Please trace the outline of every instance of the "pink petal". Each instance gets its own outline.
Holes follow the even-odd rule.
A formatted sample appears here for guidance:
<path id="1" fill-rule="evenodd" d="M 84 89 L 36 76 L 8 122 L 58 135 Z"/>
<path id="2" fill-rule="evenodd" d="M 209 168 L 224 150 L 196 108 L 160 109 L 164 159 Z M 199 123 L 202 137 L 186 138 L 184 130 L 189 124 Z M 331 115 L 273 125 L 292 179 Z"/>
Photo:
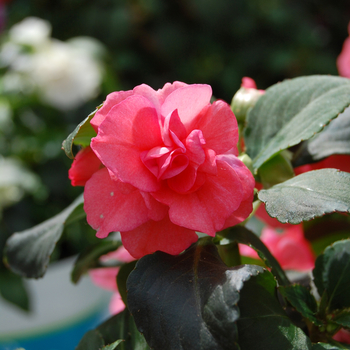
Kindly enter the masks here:
<path id="1" fill-rule="evenodd" d="M 206 155 L 204 150 L 203 147 L 206 143 L 201 130 L 194 130 L 187 136 L 186 141 L 186 154 L 193 165 L 193 167 L 194 165 L 197 169 L 199 165 L 203 164 L 206 158 Z"/>
<path id="2" fill-rule="evenodd" d="M 206 143 L 206 148 L 214 150 L 218 154 L 222 154 L 227 152 L 233 148 L 235 150 L 238 140 L 238 127 L 236 119 L 228 104 L 223 101 L 215 101 L 207 110 L 207 111 L 196 120 L 192 128 L 201 130 Z"/>
<path id="3" fill-rule="evenodd" d="M 121 232 L 122 242 L 131 255 L 138 259 L 145 255 L 154 253 L 158 250 L 174 255 L 178 254 L 189 247 L 193 243 L 197 241 L 198 237 L 194 231 L 186 228 L 175 225 L 169 220 L 167 215 L 162 221 L 153 221 L 151 220 L 135 229 L 127 232 Z"/>
<path id="4" fill-rule="evenodd" d="M 345 77 L 350 78 L 350 37 L 346 38 L 343 44 L 342 50 L 336 61 L 339 74 L 341 76 Z"/>
<path id="5" fill-rule="evenodd" d="M 119 291 L 116 291 L 112 296 L 109 306 L 109 311 L 111 315 L 115 315 L 121 312 L 125 309 L 125 305 L 120 295 Z"/>
<path id="6" fill-rule="evenodd" d="M 152 104 L 157 111 L 158 112 L 160 113 L 160 109 L 161 103 L 159 99 L 157 91 L 156 91 L 152 88 L 149 86 L 145 84 L 140 84 L 142 85 L 136 86 L 133 90 L 134 94 L 140 95 L 148 99 Z"/>
<path id="7" fill-rule="evenodd" d="M 195 183 L 196 179 L 197 172 L 193 166 L 189 166 L 179 174 L 176 176 L 169 178 L 168 181 L 169 188 L 178 193 L 182 194 L 186 193 L 191 190 Z"/>
<path id="8" fill-rule="evenodd" d="M 109 112 L 114 106 L 133 94 L 133 91 L 129 90 L 130 91 L 122 91 L 114 92 L 108 95 L 101 108 L 97 111 L 95 115 L 91 120 L 91 124 L 96 132 L 98 132 L 98 128 L 101 123 Z"/>
<path id="9" fill-rule="evenodd" d="M 124 246 L 120 246 L 118 249 L 102 256 L 101 256 L 99 260 L 105 262 L 116 260 L 116 261 L 125 262 L 130 262 L 134 260 L 134 259 L 125 248 Z"/>
<path id="10" fill-rule="evenodd" d="M 179 111 L 175 110 L 167 116 L 165 117 L 163 129 L 163 139 L 165 144 L 169 146 L 173 145 L 173 143 L 179 145 L 179 141 L 185 138 L 187 134 L 186 130 L 184 126 L 179 117 L 178 112 Z"/>
<path id="11" fill-rule="evenodd" d="M 253 209 L 253 204 L 252 206 L 254 194 L 253 191 L 251 195 L 248 199 L 242 201 L 238 209 L 231 214 L 232 215 L 228 218 L 226 220 L 223 228 L 231 227 L 236 225 L 242 222 L 249 217 Z"/>
<path id="12" fill-rule="evenodd" d="M 145 202 L 145 204 L 148 210 L 148 215 L 149 219 L 156 221 L 159 221 L 163 219 L 168 213 L 168 211 L 169 207 L 155 200 L 149 193 L 145 192 L 140 192 Z"/>
<path id="13" fill-rule="evenodd" d="M 109 268 L 104 267 L 104 268 L 89 269 L 89 275 L 93 283 L 101 288 L 108 290 L 114 291 L 118 289 L 117 288 L 116 277 L 119 271 L 119 267 L 107 267 Z"/>
<path id="14" fill-rule="evenodd" d="M 248 77 L 244 77 L 242 78 L 242 82 L 241 86 L 245 88 L 250 88 L 257 89 L 257 86 L 255 82 L 252 78 Z"/>
<path id="15" fill-rule="evenodd" d="M 201 112 L 201 110 L 209 104 L 212 92 L 211 87 L 207 85 L 194 84 L 179 88 L 175 90 L 167 96 L 161 108 L 161 114 L 165 117 L 177 109 L 181 121 L 185 127 Z"/>
<path id="16" fill-rule="evenodd" d="M 87 215 L 87 221 L 97 232 L 96 236 L 100 238 L 106 238 L 111 231 L 131 230 L 137 227 L 147 221 L 149 211 L 145 204 L 144 199 L 139 190 L 128 184 L 118 181 L 113 181 L 110 177 L 107 169 L 103 168 L 94 174 L 86 184 L 84 194 L 84 209 Z"/>
<path id="17" fill-rule="evenodd" d="M 242 161 L 235 156 L 230 154 L 225 154 L 223 155 L 219 155 L 217 156 L 217 160 L 225 161 L 225 162 L 233 168 L 239 177 L 242 183 L 244 192 L 243 197 L 244 200 L 249 198 L 252 199 L 252 197 L 255 185 L 255 180 L 252 174 Z"/>
<path id="18" fill-rule="evenodd" d="M 88 147 L 81 149 L 77 154 L 72 164 L 70 170 L 69 168 L 68 176 L 71 181 L 72 186 L 84 186 L 87 180 L 97 171 L 102 167 L 102 163 L 89 146 Z"/>
<path id="19" fill-rule="evenodd" d="M 152 194 L 156 199 L 165 204 L 169 205 L 169 216 L 171 221 L 175 224 L 208 234 L 214 237 L 216 232 L 222 229 L 226 220 L 232 213 L 238 209 L 242 201 L 243 191 L 241 180 L 235 171 L 225 162 L 217 160 L 218 176 L 207 175 L 205 183 L 196 191 L 185 195 L 178 194 L 171 190 L 167 186 L 163 186 L 162 189 Z"/>
<path id="20" fill-rule="evenodd" d="M 286 230 L 284 234 L 279 236 L 279 241 L 275 244 L 273 253 L 276 258 L 284 269 L 291 269 L 301 271 L 306 271 L 311 269 L 314 267 L 315 257 L 309 242 L 304 238 L 303 231 L 301 223 L 300 225 L 294 225 Z M 266 242 L 267 247 L 269 242 Z"/>
<path id="21" fill-rule="evenodd" d="M 161 103 L 162 104 L 163 104 L 166 98 L 174 91 L 180 88 L 188 86 L 188 84 L 182 82 L 176 81 L 172 83 L 166 83 L 161 89 L 157 90 L 157 95 Z"/>
<path id="22" fill-rule="evenodd" d="M 146 168 L 141 159 L 140 155 L 143 151 L 151 149 L 162 144 L 162 140 L 156 111 L 151 103 L 144 97 L 137 95 L 133 95 L 117 105 L 110 111 L 99 128 L 98 135 L 91 142 L 91 147 L 105 166 L 123 181 L 131 184 L 141 190 L 148 192 L 157 190 L 159 187 L 156 177 Z"/>

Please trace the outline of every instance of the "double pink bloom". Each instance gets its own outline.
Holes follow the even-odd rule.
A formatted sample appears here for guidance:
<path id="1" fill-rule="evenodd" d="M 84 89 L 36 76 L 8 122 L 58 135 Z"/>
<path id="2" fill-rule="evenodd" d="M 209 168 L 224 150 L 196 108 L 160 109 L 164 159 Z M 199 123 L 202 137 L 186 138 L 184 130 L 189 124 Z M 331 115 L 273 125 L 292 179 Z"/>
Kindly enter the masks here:
<path id="1" fill-rule="evenodd" d="M 84 197 L 88 223 L 97 231 L 97 236 L 103 238 L 113 231 L 120 231 L 125 248 L 136 258 L 159 250 L 172 254 L 178 254 L 197 240 L 196 230 L 214 237 L 216 232 L 239 223 L 246 219 L 252 210 L 254 179 L 251 173 L 237 157 L 238 126 L 235 117 L 227 103 L 220 101 L 210 102 L 212 91 L 209 85 L 189 85 L 176 81 L 157 91 L 144 84 L 136 87 L 132 90 L 111 93 L 91 122 L 98 135 L 91 140 L 91 147 L 80 151 L 72 165 L 69 175 L 74 185 L 85 185 Z"/>

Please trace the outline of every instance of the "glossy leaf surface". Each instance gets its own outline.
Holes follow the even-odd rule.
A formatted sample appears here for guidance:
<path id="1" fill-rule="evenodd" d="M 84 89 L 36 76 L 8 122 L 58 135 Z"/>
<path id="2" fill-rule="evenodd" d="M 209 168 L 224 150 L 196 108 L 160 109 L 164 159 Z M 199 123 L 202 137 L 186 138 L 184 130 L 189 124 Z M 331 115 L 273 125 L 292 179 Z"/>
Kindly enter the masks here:
<path id="1" fill-rule="evenodd" d="M 345 110 L 350 104 L 350 80 L 345 78 L 333 76 L 309 76 L 288 80 L 269 87 L 248 114 L 247 125 L 245 132 L 245 141 L 248 155 L 253 159 L 253 169 L 257 169 L 269 159 L 280 151 L 288 148 L 310 138 L 321 131 L 329 122 Z"/>
<path id="2" fill-rule="evenodd" d="M 83 196 L 81 195 L 69 206 L 59 214 L 44 222 L 30 229 L 18 233 L 14 233 L 8 240 L 6 246 L 6 257 L 9 267 L 16 273 L 28 278 L 39 278 L 43 276 L 49 263 L 50 256 L 54 249 L 57 242 L 61 236 L 66 222 L 72 213 L 78 217 L 76 209 L 78 206 L 83 212 Z"/>
<path id="3" fill-rule="evenodd" d="M 210 350 L 241 349 L 237 343 L 237 333 L 236 322 L 239 317 L 239 310 L 237 306 L 240 296 L 240 291 L 247 280 L 264 271 L 262 267 L 250 265 L 229 268 L 223 263 L 218 254 L 216 247 L 212 245 L 208 245 L 202 239 L 198 244 L 191 247 L 184 253 L 178 256 L 173 256 L 160 252 L 146 256 L 139 260 L 134 271 L 130 275 L 127 283 L 128 293 L 128 305 L 134 317 L 139 331 L 143 333 L 150 347 L 156 350 L 160 349 L 179 350 Z"/>
<path id="4" fill-rule="evenodd" d="M 322 169 L 304 173 L 280 184 L 274 186 L 267 190 L 261 190 L 258 194 L 259 199 L 265 203 L 266 210 L 270 216 L 277 218 L 281 223 L 288 223 L 297 224 L 303 221 L 307 221 L 319 216 L 336 211 L 341 212 L 350 212 L 350 173 L 342 172 L 335 169 Z"/>
<path id="5" fill-rule="evenodd" d="M 350 291 L 350 239 L 339 241 L 328 247 L 326 249 L 323 254 L 318 257 L 315 264 L 315 269 L 313 270 L 314 282 L 320 295 L 327 299 L 326 312 L 329 313 L 334 310 L 346 308 L 350 308 L 350 297 L 349 299 Z"/>

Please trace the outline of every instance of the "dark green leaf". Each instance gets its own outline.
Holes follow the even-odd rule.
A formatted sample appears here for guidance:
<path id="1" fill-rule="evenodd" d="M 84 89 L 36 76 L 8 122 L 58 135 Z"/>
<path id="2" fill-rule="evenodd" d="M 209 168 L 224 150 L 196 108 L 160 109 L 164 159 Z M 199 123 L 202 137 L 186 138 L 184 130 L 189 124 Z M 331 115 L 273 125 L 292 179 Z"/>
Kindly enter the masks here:
<path id="1" fill-rule="evenodd" d="M 105 344 L 105 343 L 101 334 L 98 330 L 94 329 L 87 332 L 83 337 L 79 343 L 75 350 L 100 350 Z"/>
<path id="2" fill-rule="evenodd" d="M 117 282 L 118 290 L 125 305 L 127 306 L 127 289 L 126 285 L 128 276 L 135 267 L 137 261 L 136 260 L 125 264 L 123 264 L 120 269 L 117 276 Z"/>
<path id="3" fill-rule="evenodd" d="M 334 154 L 350 154 L 350 107 L 335 119 L 325 128 L 326 129 L 304 143 L 295 155 L 293 162 L 294 167 L 315 162 Z"/>
<path id="4" fill-rule="evenodd" d="M 286 298 L 295 309 L 297 311 L 305 318 L 309 320 L 316 325 L 321 326 L 323 323 L 315 317 L 317 310 L 317 303 L 314 297 L 307 288 L 301 285 L 295 284 L 297 285 L 285 286 L 280 286 L 279 289 L 280 293 Z"/>
<path id="5" fill-rule="evenodd" d="M 112 344 L 106 346 L 101 349 L 102 350 L 115 350 L 118 346 L 123 340 L 118 340 Z"/>
<path id="6" fill-rule="evenodd" d="M 277 218 L 281 223 L 288 223 L 297 224 L 334 211 L 345 212 L 350 212 L 350 173 L 345 172 L 341 172 L 335 169 L 323 169 L 304 173 L 293 178 L 283 183 L 274 186 L 267 190 L 261 190 L 258 194 L 259 199 L 265 203 L 266 209 L 270 216 Z"/>
<path id="7" fill-rule="evenodd" d="M 4 269 L 0 269 L 0 293 L 4 299 L 26 311 L 29 311 L 30 307 L 30 302 L 27 290 L 26 289 L 25 284 L 22 278 L 8 270 Z"/>
<path id="8" fill-rule="evenodd" d="M 260 350 L 304 350 L 311 349 L 311 342 L 300 328 L 296 327 L 286 315 L 278 300 L 276 293 L 276 283 L 272 275 L 267 271 L 254 276 L 245 282 L 243 288 L 240 293 L 240 300 L 238 304 L 240 311 L 240 317 L 237 323 L 240 349 L 245 350 L 259 349 Z"/>
<path id="9" fill-rule="evenodd" d="M 49 263 L 50 256 L 54 249 L 57 242 L 61 236 L 66 221 L 68 221 L 71 214 L 83 201 L 83 195 L 81 195 L 69 206 L 59 214 L 48 220 L 32 228 L 12 235 L 7 241 L 5 253 L 8 264 L 12 271 L 27 278 L 38 278 L 43 276 Z"/>
<path id="10" fill-rule="evenodd" d="M 327 304 L 325 308 L 327 313 L 330 313 L 334 310 L 346 308 L 350 308 L 350 297 L 349 299 L 350 291 L 350 239 L 336 242 L 334 244 L 326 248 L 323 254 L 318 257 L 315 264 L 315 269 L 313 270 L 314 282 L 322 298 L 327 298 Z"/>
<path id="11" fill-rule="evenodd" d="M 343 326 L 342 327 L 350 329 L 350 310 L 346 310 L 342 312 L 341 312 L 334 317 L 333 320 L 333 321 L 339 325 Z"/>
<path id="12" fill-rule="evenodd" d="M 111 344 L 119 340 L 125 340 L 119 344 L 118 350 L 150 350 L 143 336 L 137 329 L 134 320 L 129 311 L 126 308 L 124 311 L 112 317 L 96 328 L 102 334 L 105 344 Z"/>
<path id="13" fill-rule="evenodd" d="M 150 347 L 156 350 L 160 349 L 175 350 L 211 350 L 240 349 L 237 343 L 237 335 L 236 322 L 239 316 L 238 302 L 243 283 L 259 273 L 263 273 L 264 269 L 258 266 L 248 265 L 229 268 L 222 262 L 214 245 L 208 245 L 205 239 L 190 247 L 186 252 L 178 256 L 173 256 L 162 252 L 158 252 L 141 258 L 137 264 L 135 269 L 130 275 L 127 282 L 129 308 L 135 318 L 135 322 L 140 332 L 143 333 Z"/>
<path id="14" fill-rule="evenodd" d="M 254 169 L 258 169 L 265 162 L 280 151 L 288 148 L 310 138 L 321 130 L 333 119 L 350 105 L 350 80 L 345 78 L 330 76 L 309 76 L 296 78 L 279 83 L 267 89 L 265 93 L 250 111 L 247 118 L 247 127 L 245 131 L 245 141 L 248 155 L 252 158 Z"/>
<path id="15" fill-rule="evenodd" d="M 69 158 L 74 159 L 73 149 L 73 144 L 81 145 L 81 146 L 85 147 L 89 145 L 92 137 L 96 136 L 96 133 L 90 123 L 91 119 L 93 118 L 95 114 L 102 105 L 93 112 L 86 118 L 80 123 L 77 126 L 71 134 L 64 140 L 62 144 L 62 148 L 66 154 Z"/>
<path id="16" fill-rule="evenodd" d="M 101 256 L 106 254 L 117 249 L 117 248 L 121 246 L 121 241 L 103 240 L 89 247 L 84 251 L 80 253 L 74 265 L 71 275 L 71 280 L 75 283 L 77 283 L 82 275 L 88 271 L 89 269 L 98 267 L 98 260 Z"/>
<path id="17" fill-rule="evenodd" d="M 225 236 L 226 239 L 230 241 L 235 241 L 239 243 L 245 244 L 256 250 L 258 254 L 268 267 L 271 268 L 271 272 L 275 275 L 281 286 L 282 285 L 289 285 L 290 283 L 284 271 L 281 267 L 278 262 L 259 238 L 259 237 L 245 227 L 238 225 L 237 226 L 230 228 Z"/>

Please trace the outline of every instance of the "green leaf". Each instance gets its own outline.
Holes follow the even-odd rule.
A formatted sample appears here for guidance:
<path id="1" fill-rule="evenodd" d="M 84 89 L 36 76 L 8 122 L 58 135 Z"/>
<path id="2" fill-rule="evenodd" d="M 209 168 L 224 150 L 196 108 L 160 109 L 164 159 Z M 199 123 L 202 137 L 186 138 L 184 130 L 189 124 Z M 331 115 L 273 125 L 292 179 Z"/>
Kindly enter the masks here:
<path id="1" fill-rule="evenodd" d="M 99 107 L 80 123 L 77 126 L 71 134 L 64 140 L 62 144 L 62 148 L 66 154 L 70 159 L 74 159 L 73 149 L 73 144 L 80 145 L 84 147 L 89 145 L 92 137 L 96 136 L 96 133 L 90 123 L 91 120 L 102 105 L 99 106 Z"/>
<path id="2" fill-rule="evenodd" d="M 94 329 L 87 332 L 83 337 L 79 343 L 75 350 L 100 350 L 105 344 L 102 335 L 98 330 Z"/>
<path id="3" fill-rule="evenodd" d="M 80 253 L 77 259 L 74 264 L 74 267 L 71 274 L 71 279 L 73 283 L 77 283 L 83 274 L 85 274 L 89 269 L 98 267 L 98 260 L 101 256 L 106 254 L 117 249 L 122 245 L 120 241 L 107 240 L 103 240 L 89 247 L 84 251 Z"/>
<path id="4" fill-rule="evenodd" d="M 96 328 L 102 335 L 105 343 L 111 344 L 117 341 L 123 340 L 117 350 L 150 350 L 143 336 L 137 329 L 134 320 L 129 311 L 126 308 L 124 311 L 112 317 Z"/>
<path id="5" fill-rule="evenodd" d="M 262 190 L 258 193 L 258 197 L 266 206 L 266 210 L 270 216 L 277 218 L 280 222 L 285 223 L 297 224 L 303 221 L 307 221 L 319 216 L 336 211 L 341 212 L 350 212 L 350 173 L 345 172 L 341 172 L 335 169 L 322 169 L 304 173 L 293 178 L 283 183 L 274 186 L 267 190 Z"/>
<path id="6" fill-rule="evenodd" d="M 66 222 L 74 211 L 83 201 L 83 195 L 80 195 L 74 202 L 59 214 L 48 220 L 30 229 L 18 233 L 14 233 L 7 241 L 5 250 L 6 260 L 11 270 L 18 274 L 28 278 L 39 278 L 44 275 L 50 260 L 50 256 L 54 249 L 57 242 L 60 238 Z"/>
<path id="7" fill-rule="evenodd" d="M 20 308 L 25 311 L 29 311 L 30 307 L 30 302 L 27 290 L 24 283 L 23 279 L 19 276 L 6 269 L 2 268 L 0 271 L 0 293 L 4 299 Z"/>
<path id="8" fill-rule="evenodd" d="M 102 350 L 113 350 L 117 348 L 118 346 L 123 340 L 118 340 L 112 344 L 106 346 L 101 349 Z"/>
<path id="9" fill-rule="evenodd" d="M 130 274 L 134 269 L 137 261 L 136 260 L 122 265 L 117 275 L 117 282 L 118 290 L 125 305 L 128 306 L 127 299 L 127 286 L 126 288 L 127 279 Z"/>
<path id="10" fill-rule="evenodd" d="M 247 127 L 245 131 L 245 142 L 247 149 L 247 154 L 253 159 L 253 166 L 256 170 L 274 155 L 281 151 L 310 138 L 320 131 L 333 119 L 350 105 L 350 79 L 333 76 L 309 76 L 296 78 L 279 83 L 267 89 L 264 95 L 259 99 L 254 107 L 249 111 L 247 119 Z"/>
<path id="11" fill-rule="evenodd" d="M 305 318 L 309 320 L 317 326 L 321 326 L 323 323 L 319 320 L 315 316 L 317 312 L 317 303 L 314 297 L 307 288 L 301 285 L 295 284 L 297 285 L 285 286 L 280 286 L 279 289 L 280 293 L 286 298 L 295 309 L 297 311 Z"/>
<path id="12" fill-rule="evenodd" d="M 339 325 L 343 326 L 342 327 L 350 329 L 350 310 L 346 310 L 342 312 L 341 312 L 334 317 L 333 320 L 333 321 Z"/>
<path id="13" fill-rule="evenodd" d="M 287 316 L 279 302 L 276 293 L 276 284 L 273 275 L 266 271 L 254 276 L 249 280 L 245 282 L 243 288 L 240 292 L 240 299 L 238 303 L 240 311 L 240 317 L 237 323 L 240 349 L 245 350 L 259 349 L 260 350 L 304 350 L 311 349 L 311 343 L 309 339 L 300 328 L 296 327 Z"/>
<path id="14" fill-rule="evenodd" d="M 300 149 L 296 153 L 293 162 L 294 167 L 315 162 L 334 154 L 350 154 L 350 107 L 345 112 L 341 114 L 328 125 L 323 131 L 307 141 L 303 143 Z"/>
<path id="15" fill-rule="evenodd" d="M 326 313 L 330 313 L 334 310 L 348 308 L 350 307 L 350 239 L 336 242 L 334 244 L 326 248 L 323 254 L 316 259 L 315 267 L 313 271 L 314 281 L 318 291 L 322 298 L 327 298 L 327 302 L 325 307 Z"/>
<path id="16" fill-rule="evenodd" d="M 259 266 L 248 265 L 235 267 L 227 267 L 220 258 L 215 245 L 207 245 L 208 240 L 202 239 L 181 255 L 175 256 L 160 252 L 145 256 L 139 260 L 134 271 L 130 274 L 127 283 L 129 308 L 134 317 L 138 330 L 143 333 L 151 349 L 183 350 L 212 349 L 229 350 L 240 349 L 237 343 L 237 333 L 236 322 L 239 317 L 239 310 L 237 306 L 243 284 L 253 276 L 263 273 L 264 269 Z"/>
<path id="17" fill-rule="evenodd" d="M 245 227 L 238 225 L 228 229 L 225 235 L 226 240 L 230 242 L 235 241 L 239 243 L 245 244 L 253 248 L 257 252 L 259 256 L 271 270 L 271 271 L 276 277 L 280 285 L 289 285 L 290 282 L 285 273 L 278 262 L 270 252 L 263 242 L 259 238 L 259 237 Z"/>

